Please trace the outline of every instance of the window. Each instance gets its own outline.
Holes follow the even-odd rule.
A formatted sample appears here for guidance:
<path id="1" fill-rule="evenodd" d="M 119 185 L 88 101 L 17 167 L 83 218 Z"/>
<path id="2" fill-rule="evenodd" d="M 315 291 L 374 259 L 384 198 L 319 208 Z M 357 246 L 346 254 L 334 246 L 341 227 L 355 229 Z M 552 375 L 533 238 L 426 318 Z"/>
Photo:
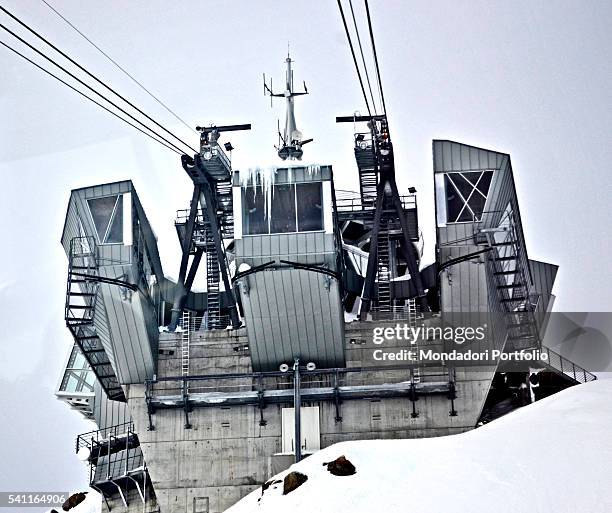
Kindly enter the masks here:
<path id="1" fill-rule="evenodd" d="M 295 185 L 275 185 L 273 190 L 271 214 L 270 225 L 270 233 L 288 233 L 296 231 L 296 208 Z"/>
<path id="2" fill-rule="evenodd" d="M 273 185 L 271 190 L 267 191 L 261 186 L 243 188 L 242 192 L 243 214 L 243 234 L 248 235 L 253 235 L 275 233 L 291 233 L 323 230 L 322 182 L 308 182 L 310 183 L 286 184 Z"/>
<path id="3" fill-rule="evenodd" d="M 123 243 L 123 206 L 122 195 L 89 199 L 88 204 L 97 234 L 99 242 L 103 244 L 119 243 Z"/>
<path id="4" fill-rule="evenodd" d="M 84 357 L 76 345 L 74 345 L 72 350 L 60 388 L 61 392 L 93 392 L 93 388 L 95 377 Z"/>
<path id="5" fill-rule="evenodd" d="M 297 211 L 297 222 L 299 231 L 312 231 L 323 230 L 322 188 L 320 182 L 302 183 L 296 185 Z"/>
<path id="6" fill-rule="evenodd" d="M 446 205 L 447 209 L 447 222 L 471 222 L 480 220 L 485 207 L 487 196 L 492 179 L 493 171 L 476 171 L 472 172 L 455 172 L 445 174 Z"/>
<path id="7" fill-rule="evenodd" d="M 268 233 L 268 226 L 266 212 L 266 204 L 263 189 L 260 185 L 256 187 L 248 187 L 243 190 L 243 221 L 244 225 L 243 230 L 245 234 L 255 235 Z"/>

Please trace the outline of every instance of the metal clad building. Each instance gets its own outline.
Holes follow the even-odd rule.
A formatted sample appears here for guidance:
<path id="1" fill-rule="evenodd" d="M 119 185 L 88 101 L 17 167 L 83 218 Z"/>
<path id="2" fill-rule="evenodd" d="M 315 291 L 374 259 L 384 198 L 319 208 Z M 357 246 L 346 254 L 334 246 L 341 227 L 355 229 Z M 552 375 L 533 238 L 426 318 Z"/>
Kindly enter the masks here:
<path id="1" fill-rule="evenodd" d="M 111 370 L 120 384 L 139 383 L 152 376 L 155 370 L 157 350 L 157 331 L 156 312 L 151 296 L 151 286 L 160 278 L 161 266 L 155 245 L 151 245 L 150 236 L 152 232 L 130 180 L 75 190 L 71 195 L 62 237 L 62 243 L 70 259 L 76 241 L 80 241 L 95 258 L 95 266 L 82 272 L 94 272 L 100 277 L 132 284 L 137 290 L 131 290 L 114 283 L 100 283 L 95 292 L 95 304 L 90 308 L 95 330 L 110 363 Z M 86 294 L 81 286 L 81 294 Z M 78 272 L 74 275 L 83 278 Z"/>
<path id="2" fill-rule="evenodd" d="M 303 454 L 346 440 L 441 436 L 465 431 L 496 415 L 510 389 L 495 389 L 509 371 L 496 361 L 479 367 L 375 357 L 379 351 L 402 356 L 406 340 L 376 341 L 374 328 L 393 330 L 401 324 L 437 328 L 471 311 L 488 323 L 490 342 L 506 352 L 540 346 L 551 305 L 556 266 L 528 259 L 509 155 L 448 141 L 433 141 L 437 261 L 412 275 L 397 268 L 408 261 L 397 237 L 403 214 L 416 227 L 416 200 L 413 192 L 399 200 L 395 214 L 386 205 L 386 232 L 370 252 L 375 209 L 369 195 L 336 200 L 331 166 L 280 167 L 240 173 L 227 168 L 223 180 L 206 190 L 209 203 L 195 195 L 187 215 L 176 218 L 184 263 L 192 265 L 179 287 L 164 277 L 155 237 L 130 180 L 76 190 L 71 193 L 62 241 L 69 260 L 65 318 L 74 340 L 58 389 L 58 397 L 96 422 L 98 430 L 77 436 L 77 449 L 90 465 L 90 486 L 102 492 L 106 511 L 221 512 Z M 355 318 L 356 297 L 364 298 L 363 283 L 370 256 L 382 252 L 374 258 L 376 314 Z M 596 377 L 571 363 L 572 375 L 564 372 L 568 361 L 556 354 L 558 365 L 536 362 L 572 384 Z M 207 291 L 176 294 L 195 274 L 200 258 L 206 258 Z M 416 310 L 414 276 L 420 276 L 426 285 L 426 308 L 440 308 L 430 316 Z M 378 188 L 375 168 L 360 171 L 360 184 Z M 417 347 L 438 348 L 447 342 L 429 334 Z M 297 437 L 294 406 L 300 402 L 302 419 Z M 230 331 L 229 309 L 242 315 Z M 519 386 L 525 389 L 529 373 L 522 369 Z M 209 216 L 221 219 L 216 233 Z M 225 283 L 218 275 L 227 261 Z M 381 308 L 382 296 L 388 298 L 388 311 Z M 208 323 L 213 309 L 218 316 L 215 323 Z M 408 249 L 421 237 L 409 238 Z"/>
<path id="3" fill-rule="evenodd" d="M 237 171 L 234 176 L 235 264 L 239 271 L 246 269 L 250 273 L 239 279 L 240 293 L 251 351 L 253 371 L 277 370 L 281 363 L 291 364 L 296 357 L 305 362 L 314 362 L 319 368 L 344 366 L 344 316 L 341 298 L 339 256 L 341 247 L 334 218 L 335 212 L 332 170 L 330 166 L 269 169 L 269 184 L 265 183 L 266 173 L 254 173 L 245 179 Z"/>

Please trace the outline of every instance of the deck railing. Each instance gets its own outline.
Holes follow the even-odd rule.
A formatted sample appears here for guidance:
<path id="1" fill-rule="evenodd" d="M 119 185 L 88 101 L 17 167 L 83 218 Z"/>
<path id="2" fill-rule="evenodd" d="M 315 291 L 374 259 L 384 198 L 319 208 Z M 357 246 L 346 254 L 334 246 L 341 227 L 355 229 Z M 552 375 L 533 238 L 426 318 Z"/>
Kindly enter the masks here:
<path id="1" fill-rule="evenodd" d="M 579 383 L 586 383 L 598 379 L 595 375 L 572 362 L 558 353 L 547 347 L 542 346 L 540 351 L 547 355 L 547 360 L 543 362 L 560 372 L 562 374 L 570 378 Z"/>

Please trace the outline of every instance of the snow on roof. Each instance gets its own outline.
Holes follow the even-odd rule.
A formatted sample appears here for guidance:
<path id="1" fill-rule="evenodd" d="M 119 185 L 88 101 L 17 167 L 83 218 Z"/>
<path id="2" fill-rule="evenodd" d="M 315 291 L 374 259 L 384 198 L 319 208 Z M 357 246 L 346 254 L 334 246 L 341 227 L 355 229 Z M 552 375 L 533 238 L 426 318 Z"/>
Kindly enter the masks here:
<path id="1" fill-rule="evenodd" d="M 612 473 L 609 468 L 612 457 L 612 410 L 610 403 L 612 380 L 599 380 L 587 384 L 576 386 L 517 411 L 477 429 L 461 434 L 429 439 L 356 441 L 339 443 L 317 452 L 279 475 L 280 479 L 293 469 L 306 474 L 309 479 L 301 486 L 284 497 L 282 484 L 270 486 L 263 495 L 260 487 L 230 509 L 226 513 L 284 513 L 288 511 L 295 513 L 363 513 L 382 512 L 389 513 L 426 512 L 481 513 L 574 511 L 612 512 Z M 356 475 L 340 477 L 331 475 L 323 464 L 344 455 L 357 467 Z"/>

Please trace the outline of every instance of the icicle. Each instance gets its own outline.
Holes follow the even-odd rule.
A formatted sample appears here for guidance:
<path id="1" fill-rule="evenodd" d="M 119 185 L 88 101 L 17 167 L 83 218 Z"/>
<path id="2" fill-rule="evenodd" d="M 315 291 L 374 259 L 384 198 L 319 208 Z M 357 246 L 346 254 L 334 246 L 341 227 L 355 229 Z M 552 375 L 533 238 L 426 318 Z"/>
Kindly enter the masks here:
<path id="1" fill-rule="evenodd" d="M 274 192 L 274 186 L 278 169 L 287 169 L 287 183 L 294 183 L 293 170 L 305 168 L 307 173 L 311 177 L 320 171 L 320 165 L 316 164 L 299 164 L 297 165 L 290 165 L 279 167 L 275 166 L 261 167 L 258 166 L 249 168 L 244 172 L 240 172 L 240 182 L 241 188 L 250 187 L 255 187 L 255 197 L 257 197 L 258 189 L 260 186 L 264 199 L 264 218 L 269 220 Z"/>
<path id="2" fill-rule="evenodd" d="M 255 187 L 255 198 L 257 195 L 258 187 L 261 187 L 264 200 L 264 213 L 265 219 L 269 218 L 274 190 L 274 186 L 276 175 L 276 167 L 271 166 L 263 168 L 259 167 L 249 168 L 247 172 L 240 177 L 241 187 L 243 188 L 249 186 Z"/>

